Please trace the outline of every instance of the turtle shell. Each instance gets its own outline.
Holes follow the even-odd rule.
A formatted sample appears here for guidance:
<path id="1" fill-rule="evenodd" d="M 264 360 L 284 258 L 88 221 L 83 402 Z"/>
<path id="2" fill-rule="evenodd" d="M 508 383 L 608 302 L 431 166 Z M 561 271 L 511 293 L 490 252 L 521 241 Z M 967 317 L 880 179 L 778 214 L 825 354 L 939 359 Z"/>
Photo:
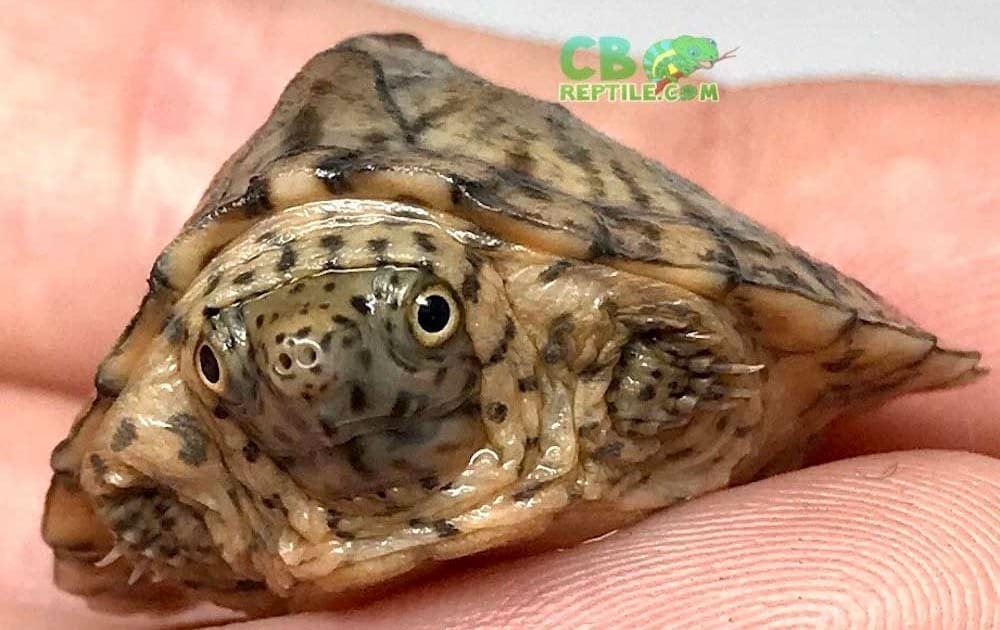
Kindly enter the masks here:
<path id="1" fill-rule="evenodd" d="M 452 214 L 476 227 L 463 235 L 469 244 L 487 249 L 506 244 L 655 279 L 687 290 L 736 314 L 755 342 L 778 358 L 769 378 L 792 372 L 798 381 L 814 383 L 787 405 L 789 422 L 844 396 L 876 400 L 905 391 L 957 384 L 980 374 L 978 353 L 949 350 L 863 285 L 784 241 L 781 237 L 720 203 L 698 186 L 590 128 L 559 105 L 543 102 L 488 82 L 424 48 L 410 35 L 370 35 L 350 39 L 312 58 L 287 87 L 267 121 L 221 168 L 183 230 L 156 260 L 142 306 L 96 374 L 96 400 L 53 454 L 53 469 L 69 475 L 79 468 L 87 433 L 127 384 L 134 367 L 156 336 L 180 334 L 171 309 L 218 252 L 265 217 L 311 202 L 342 197 L 393 200 Z M 781 452 L 781 435 L 772 438 L 769 457 Z"/>
<path id="2" fill-rule="evenodd" d="M 423 48 L 415 37 L 400 34 L 360 36 L 314 56 L 288 85 L 266 123 L 220 169 L 184 229 L 155 262 L 141 308 L 97 373 L 97 392 L 111 397 L 125 385 L 133 360 L 165 324 L 171 305 L 218 250 L 262 216 L 311 201 L 337 197 L 361 197 L 403 200 L 451 212 L 480 226 L 482 240 L 496 237 L 568 258 L 589 261 L 671 282 L 714 301 L 730 303 L 744 314 L 764 345 L 785 352 L 811 352 L 852 336 L 839 361 L 865 352 L 868 364 L 891 358 L 890 368 L 906 365 L 910 388 L 937 387 L 973 372 L 979 353 L 942 350 L 935 339 L 865 286 L 786 242 L 780 236 L 720 203 L 700 187 L 609 138 L 572 116 L 565 108 L 493 84 Z"/>

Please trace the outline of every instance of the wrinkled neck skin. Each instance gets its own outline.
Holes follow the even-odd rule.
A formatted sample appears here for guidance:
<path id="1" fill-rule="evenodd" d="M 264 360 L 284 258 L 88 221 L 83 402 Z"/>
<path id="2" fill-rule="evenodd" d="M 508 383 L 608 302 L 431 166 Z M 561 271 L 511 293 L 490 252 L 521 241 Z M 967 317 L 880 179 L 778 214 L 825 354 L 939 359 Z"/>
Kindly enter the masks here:
<path id="1" fill-rule="evenodd" d="M 167 508 L 142 506 L 127 487 L 158 488 L 155 506 L 176 505 L 218 549 L 217 557 L 185 552 L 190 542 L 179 535 L 167 560 L 159 547 L 134 543 L 124 551 L 154 559 L 153 572 L 181 571 L 190 582 L 203 566 L 207 585 L 224 565 L 237 580 L 266 581 L 275 592 L 290 594 L 300 581 L 335 590 L 358 584 L 357 574 L 343 571 L 365 562 L 365 583 L 379 583 L 433 557 L 455 557 L 529 538 L 568 544 L 561 522 L 587 523 L 571 529 L 580 538 L 611 530 L 649 511 L 725 485 L 760 464 L 750 456 L 760 443 L 759 352 L 737 329 L 727 310 L 671 284 L 502 242 L 456 216 L 403 203 L 344 199 L 306 204 L 260 220 L 213 258 L 175 305 L 173 321 L 123 393 L 130 416 L 114 403 L 91 447 L 101 466 L 83 467 L 82 486 L 101 501 L 100 514 L 119 533 L 135 522 L 119 523 L 126 495 L 155 520 Z"/>

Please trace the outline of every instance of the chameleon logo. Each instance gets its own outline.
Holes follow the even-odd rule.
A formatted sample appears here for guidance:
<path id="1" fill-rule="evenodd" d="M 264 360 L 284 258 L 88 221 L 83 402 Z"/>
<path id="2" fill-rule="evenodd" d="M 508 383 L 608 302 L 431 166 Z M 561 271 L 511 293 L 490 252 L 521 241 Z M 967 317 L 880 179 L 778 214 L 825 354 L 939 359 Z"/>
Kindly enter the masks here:
<path id="1" fill-rule="evenodd" d="M 560 53 L 559 62 L 564 75 L 569 81 L 559 83 L 559 101 L 594 101 L 601 100 L 635 102 L 667 102 L 692 100 L 716 102 L 719 98 L 718 84 L 711 82 L 681 85 L 678 80 L 702 69 L 712 68 L 717 62 L 733 57 L 737 47 L 720 55 L 716 42 L 710 38 L 685 35 L 658 41 L 647 48 L 641 60 L 645 81 L 639 82 L 629 79 L 638 73 L 638 63 L 629 53 L 631 46 L 627 39 L 617 36 L 601 36 L 596 38 L 580 34 L 566 40 Z M 576 54 L 585 51 L 592 54 Z"/>
<path id="2" fill-rule="evenodd" d="M 655 93 L 659 95 L 668 84 L 677 82 L 680 78 L 689 76 L 700 69 L 712 68 L 717 62 L 733 57 L 738 47 L 726 52 L 720 56 L 716 42 L 709 38 L 683 35 L 672 39 L 665 39 L 655 43 L 648 48 L 643 57 L 643 66 L 648 80 L 656 82 Z"/>

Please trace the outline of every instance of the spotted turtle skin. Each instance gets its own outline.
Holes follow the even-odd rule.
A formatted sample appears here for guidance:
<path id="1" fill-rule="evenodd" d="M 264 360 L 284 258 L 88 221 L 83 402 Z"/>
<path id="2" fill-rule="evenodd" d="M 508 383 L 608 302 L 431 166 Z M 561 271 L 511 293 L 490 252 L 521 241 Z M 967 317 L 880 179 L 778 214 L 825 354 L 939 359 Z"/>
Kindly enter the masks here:
<path id="1" fill-rule="evenodd" d="M 807 442 L 836 416 L 906 392 L 962 384 L 981 374 L 978 353 L 949 350 L 866 288 L 715 200 L 701 188 L 584 125 L 564 109 L 491 84 L 423 47 L 409 34 L 354 37 L 314 57 L 288 85 L 266 123 L 221 167 L 193 215 L 154 263 L 142 306 L 96 372 L 96 395 L 55 450 L 42 533 L 54 552 L 58 584 L 86 596 L 123 596 L 142 605 L 154 596 L 206 599 L 256 614 L 327 607 L 380 589 L 441 562 L 489 550 L 558 546 L 618 528 L 666 506 L 800 464 Z"/>

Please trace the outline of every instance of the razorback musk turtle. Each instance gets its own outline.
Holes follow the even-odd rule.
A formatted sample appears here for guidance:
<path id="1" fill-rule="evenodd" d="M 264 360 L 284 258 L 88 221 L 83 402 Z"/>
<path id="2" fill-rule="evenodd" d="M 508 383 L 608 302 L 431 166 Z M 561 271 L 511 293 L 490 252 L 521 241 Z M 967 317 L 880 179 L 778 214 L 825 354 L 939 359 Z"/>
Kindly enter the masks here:
<path id="1" fill-rule="evenodd" d="M 517 543 L 557 544 L 614 529 L 659 508 L 798 464 L 806 442 L 836 415 L 905 392 L 959 384 L 979 375 L 978 353 L 948 350 L 866 288 L 718 202 L 697 186 L 591 129 L 561 108 L 488 83 L 402 34 L 353 38 L 313 58 L 286 88 L 269 119 L 218 172 L 195 213 L 156 261 L 139 311 L 96 372 L 96 397 L 56 449 L 42 532 L 55 553 L 57 582 L 73 592 L 136 594 L 172 589 L 254 612 L 319 607 L 436 562 Z"/>

